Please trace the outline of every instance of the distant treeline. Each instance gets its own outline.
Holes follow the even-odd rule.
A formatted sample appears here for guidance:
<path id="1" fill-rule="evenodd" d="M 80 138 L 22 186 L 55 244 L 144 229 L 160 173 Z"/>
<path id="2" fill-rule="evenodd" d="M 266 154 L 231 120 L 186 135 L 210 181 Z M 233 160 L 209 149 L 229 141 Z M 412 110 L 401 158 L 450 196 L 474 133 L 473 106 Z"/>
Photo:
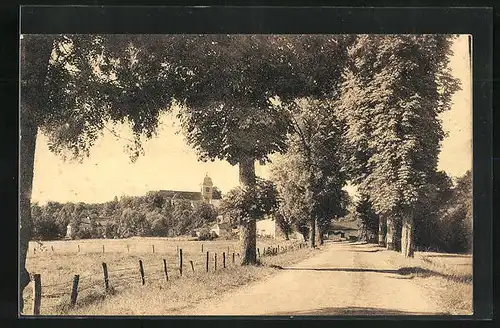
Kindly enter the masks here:
<path id="1" fill-rule="evenodd" d="M 66 236 L 67 226 L 71 225 L 72 237 L 80 239 L 87 238 L 126 238 L 134 236 L 167 236 L 171 237 L 190 234 L 197 228 L 207 227 L 215 222 L 217 218 L 217 212 L 213 205 L 181 199 L 170 200 L 165 198 L 158 192 L 150 192 L 145 196 L 128 196 L 116 197 L 111 201 L 99 204 L 75 203 L 62 203 L 51 201 L 41 207 L 36 203 L 32 204 L 33 230 L 32 239 L 47 240 L 61 239 Z"/>

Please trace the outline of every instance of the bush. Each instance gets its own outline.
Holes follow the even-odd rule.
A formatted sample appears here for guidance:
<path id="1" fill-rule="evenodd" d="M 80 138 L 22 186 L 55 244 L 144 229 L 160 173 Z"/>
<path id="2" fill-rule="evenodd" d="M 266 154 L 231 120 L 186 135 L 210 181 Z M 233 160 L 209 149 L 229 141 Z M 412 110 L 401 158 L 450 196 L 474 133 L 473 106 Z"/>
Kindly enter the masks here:
<path id="1" fill-rule="evenodd" d="M 34 237 L 41 240 L 52 240 L 57 239 L 60 237 L 61 233 L 58 226 L 54 221 L 45 219 L 34 222 Z"/>
<path id="2" fill-rule="evenodd" d="M 167 236 L 168 232 L 167 221 L 162 218 L 157 218 L 151 225 L 151 235 L 154 236 L 158 237 L 163 236 Z"/>
<path id="3" fill-rule="evenodd" d="M 208 230 L 210 229 L 202 229 L 199 233 L 197 240 L 201 241 L 206 240 L 211 240 L 213 239 L 211 233 L 212 232 Z"/>
<path id="4" fill-rule="evenodd" d="M 234 240 L 239 238 L 239 234 L 236 232 L 228 232 L 226 233 L 221 233 L 221 234 L 218 238 L 222 240 Z"/>
<path id="5" fill-rule="evenodd" d="M 74 235 L 73 237 L 77 239 L 91 239 L 93 236 L 92 231 L 89 229 L 79 229 Z"/>

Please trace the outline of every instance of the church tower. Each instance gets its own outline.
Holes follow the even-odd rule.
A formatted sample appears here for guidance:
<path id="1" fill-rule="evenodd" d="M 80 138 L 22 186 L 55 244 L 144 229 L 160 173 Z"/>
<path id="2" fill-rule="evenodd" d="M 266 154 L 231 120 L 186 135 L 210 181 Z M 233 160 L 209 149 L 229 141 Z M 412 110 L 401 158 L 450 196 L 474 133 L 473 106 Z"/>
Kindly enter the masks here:
<path id="1" fill-rule="evenodd" d="M 210 204 L 212 200 L 213 183 L 211 179 L 207 174 L 204 179 L 202 186 L 202 190 L 201 191 L 203 202 Z"/>

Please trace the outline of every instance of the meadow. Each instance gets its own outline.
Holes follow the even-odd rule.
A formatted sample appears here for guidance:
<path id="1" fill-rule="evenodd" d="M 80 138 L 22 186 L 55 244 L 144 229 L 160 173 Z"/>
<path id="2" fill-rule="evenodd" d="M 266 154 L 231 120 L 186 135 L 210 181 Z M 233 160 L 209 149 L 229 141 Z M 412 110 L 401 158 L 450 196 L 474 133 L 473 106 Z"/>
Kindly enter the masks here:
<path id="1" fill-rule="evenodd" d="M 42 247 L 36 242 L 30 243 L 27 259 L 27 268 L 30 273 L 37 273 L 41 275 L 42 297 L 40 315 L 64 314 L 68 315 L 131 314 L 163 314 L 173 313 L 176 307 L 218 294 L 232 288 L 263 277 L 271 273 L 273 269 L 266 267 L 256 267 L 248 268 L 239 266 L 240 252 L 238 240 L 193 241 L 186 238 L 161 238 L 136 237 L 127 239 L 100 239 L 52 241 L 44 242 Z M 269 238 L 259 238 L 257 244 L 263 263 L 281 265 L 304 259 L 312 251 L 305 248 L 299 248 L 297 241 L 279 241 Z M 146 288 L 152 294 L 148 297 L 164 297 L 161 308 L 154 310 L 144 304 L 143 310 L 137 302 L 137 292 L 144 293 Z M 29 316 L 32 312 L 33 282 L 24 291 L 25 313 Z M 78 296 L 75 308 L 69 306 L 74 275 L 79 275 Z M 105 289 L 102 262 L 107 264 L 109 285 L 108 293 Z M 263 251 L 269 247 L 276 249 L 279 245 L 280 254 L 272 256 L 265 256 Z M 145 282 L 143 287 L 138 260 L 142 260 Z M 179 268 L 179 250 L 183 251 L 182 277 Z M 209 273 L 206 272 L 207 251 L 209 255 Z M 126 305 L 115 305 L 117 299 L 121 299 Z M 166 260 L 168 280 L 165 273 L 163 260 Z M 222 260 L 225 252 L 225 268 Z"/>

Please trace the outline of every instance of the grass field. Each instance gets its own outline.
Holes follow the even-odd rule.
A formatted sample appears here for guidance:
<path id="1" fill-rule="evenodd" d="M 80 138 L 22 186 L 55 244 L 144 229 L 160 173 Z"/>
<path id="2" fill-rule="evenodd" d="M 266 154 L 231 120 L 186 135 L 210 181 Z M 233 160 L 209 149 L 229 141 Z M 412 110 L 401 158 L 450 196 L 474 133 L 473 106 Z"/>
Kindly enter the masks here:
<path id="1" fill-rule="evenodd" d="M 472 282 L 473 278 L 472 274 L 473 270 L 472 256 L 465 254 L 454 254 L 427 252 L 416 252 L 415 257 L 406 259 L 398 253 L 394 252 L 391 256 L 389 261 L 401 267 L 408 267 L 420 269 L 413 274 L 416 280 L 427 292 L 436 296 L 445 308 L 449 309 L 449 314 L 472 314 L 473 287 Z"/>
<path id="2" fill-rule="evenodd" d="M 131 238 L 129 239 L 115 239 L 77 240 L 44 242 L 43 252 L 37 243 L 30 243 L 26 266 L 29 272 L 41 274 L 42 296 L 40 314 L 96 315 L 107 314 L 166 314 L 175 312 L 175 308 L 219 293 L 233 287 L 255 280 L 272 272 L 272 268 L 252 267 L 248 268 L 239 266 L 239 240 L 191 241 L 187 239 L 157 238 Z M 294 252 L 283 252 L 276 256 L 261 256 L 262 263 L 282 265 L 305 258 L 311 250 L 295 248 Z M 287 247 L 290 251 L 292 244 L 298 244 L 292 241 L 277 241 L 273 239 L 258 239 L 257 246 L 262 255 L 266 247 Z M 73 276 L 80 275 L 76 308 L 69 307 Z M 32 313 L 32 283 L 24 291 L 25 311 L 26 315 Z M 110 288 L 109 292 L 105 294 L 102 262 L 107 264 Z M 178 249 L 182 249 L 183 259 L 183 275 L 180 277 Z M 149 299 L 158 301 L 157 306 L 151 307 L 150 302 L 137 302 L 139 296 L 144 301 L 145 293 Z M 146 283 L 143 287 L 139 267 L 139 259 L 142 261 Z M 209 274 L 206 273 L 206 252 L 209 252 Z M 163 258 L 167 262 L 168 283 L 164 272 Z M 223 268 L 223 252 L 226 256 L 226 269 Z M 215 268 L 214 255 L 217 254 L 217 272 Z M 117 300 L 121 300 L 121 305 L 116 304 Z M 236 258 L 233 265 L 233 252 Z M 190 260 L 193 264 L 193 272 Z"/>

